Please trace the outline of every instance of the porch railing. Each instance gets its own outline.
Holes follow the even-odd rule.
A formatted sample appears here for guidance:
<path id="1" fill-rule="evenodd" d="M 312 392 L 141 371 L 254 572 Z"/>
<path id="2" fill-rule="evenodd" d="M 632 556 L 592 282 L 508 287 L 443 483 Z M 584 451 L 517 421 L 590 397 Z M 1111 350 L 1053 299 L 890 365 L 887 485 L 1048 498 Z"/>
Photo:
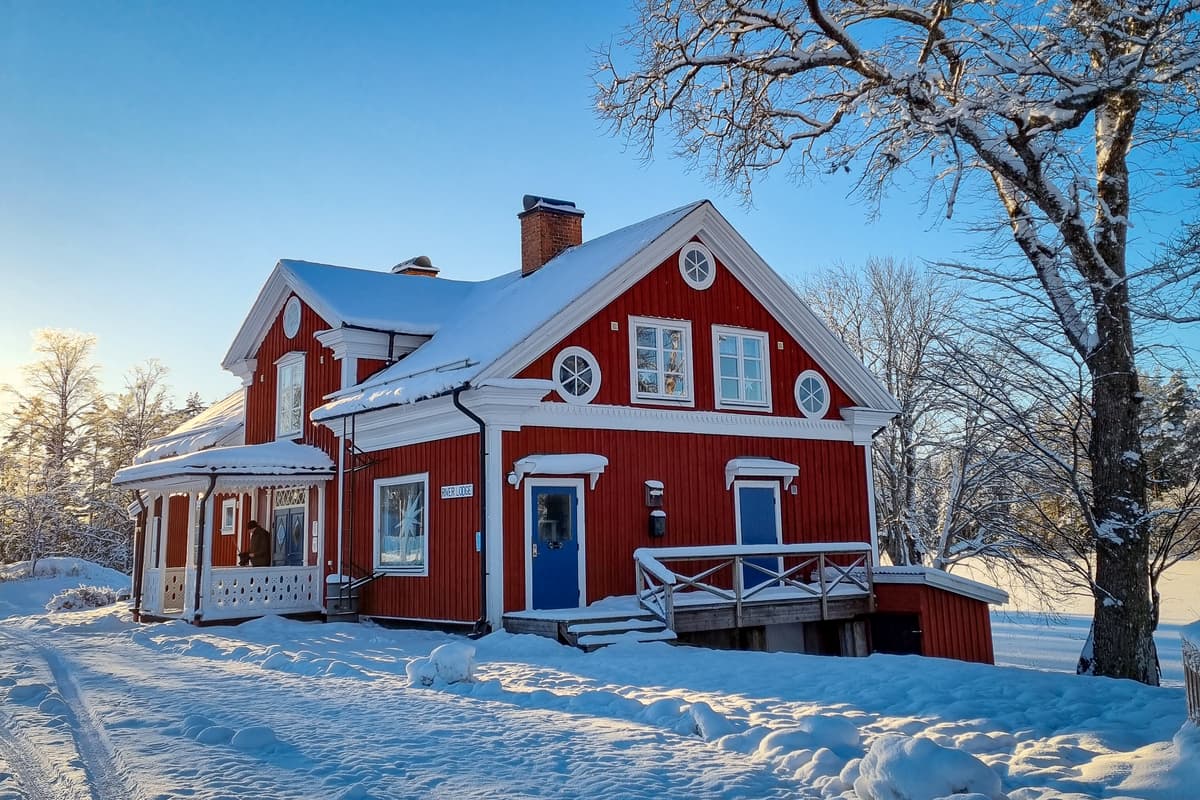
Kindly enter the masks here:
<path id="1" fill-rule="evenodd" d="M 293 567 L 247 567 L 213 568 L 206 592 L 201 600 L 201 615 L 204 620 L 226 619 L 258 616 L 271 613 L 280 614 L 323 611 L 323 586 L 318 565 Z"/>
<path id="2" fill-rule="evenodd" d="M 177 614 L 182 613 L 184 606 L 184 600 L 187 577 L 187 568 L 183 567 L 167 568 L 163 570 L 163 591 L 161 597 L 161 612 L 165 614 Z"/>
<path id="3" fill-rule="evenodd" d="M 153 614 L 162 613 L 164 577 L 161 569 L 146 569 L 142 578 L 141 611 Z"/>
<path id="4" fill-rule="evenodd" d="M 870 545 L 855 543 L 822 543 L 783 545 L 737 545 L 702 547 L 640 548 L 634 552 L 637 597 L 641 606 L 673 629 L 679 601 L 734 605 L 736 625 L 741 626 L 743 605 L 752 602 L 785 602 L 789 600 L 820 599 L 822 619 L 827 618 L 829 597 L 865 596 L 873 604 L 874 588 Z M 700 565 L 698 571 L 687 573 L 677 571 L 666 564 L 678 562 Z M 717 585 L 715 577 L 732 568 L 732 589 Z M 744 577 L 748 572 L 754 579 L 753 585 L 747 587 Z"/>

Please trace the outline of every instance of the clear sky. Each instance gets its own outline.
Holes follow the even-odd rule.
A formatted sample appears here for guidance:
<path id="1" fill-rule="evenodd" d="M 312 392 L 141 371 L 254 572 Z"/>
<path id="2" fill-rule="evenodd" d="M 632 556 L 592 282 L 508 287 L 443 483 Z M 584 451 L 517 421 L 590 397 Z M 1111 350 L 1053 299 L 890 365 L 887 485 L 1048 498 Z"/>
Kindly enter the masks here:
<path id="1" fill-rule="evenodd" d="M 623 3 L 441 3 L 113 2 L 0 1 L 0 383 L 18 381 L 17 366 L 31 360 L 32 329 L 55 326 L 95 333 L 106 386 L 117 390 L 124 370 L 150 356 L 167 364 L 177 396 L 194 390 L 211 401 L 239 385 L 218 364 L 275 261 L 283 257 L 378 269 L 426 253 L 447 277 L 473 280 L 519 266 L 518 213 L 524 192 L 574 200 L 585 212 L 587 238 L 707 196 L 780 273 L 798 278 L 838 260 L 856 264 L 873 255 L 946 260 L 962 251 L 968 239 L 923 210 L 921 192 L 894 192 L 877 222 L 847 197 L 853 175 L 796 188 L 780 172 L 759 186 L 752 209 L 708 183 L 665 149 L 647 166 L 609 134 L 592 110 L 592 51 L 610 41 L 633 16 Z"/>

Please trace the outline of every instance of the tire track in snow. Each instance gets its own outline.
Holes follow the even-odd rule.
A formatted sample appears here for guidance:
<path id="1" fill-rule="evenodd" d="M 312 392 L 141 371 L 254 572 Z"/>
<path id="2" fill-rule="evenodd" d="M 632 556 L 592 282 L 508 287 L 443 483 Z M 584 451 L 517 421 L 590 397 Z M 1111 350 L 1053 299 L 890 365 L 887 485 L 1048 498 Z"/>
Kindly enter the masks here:
<path id="1" fill-rule="evenodd" d="M 67 707 L 66 713 L 72 736 L 93 796 L 97 800 L 121 800 L 144 797 L 143 793 L 134 786 L 129 786 L 116 768 L 116 753 L 106 733 L 88 704 L 81 690 L 59 655 L 51 648 L 42 645 L 31 638 L 8 631 L 0 630 L 0 638 L 6 638 L 35 652 L 49 668 L 55 688 Z M 0 743 L 7 743 L 14 753 L 15 761 L 25 765 L 44 763 L 35 748 L 10 733 L 11 725 L 5 725 L 7 737 L 0 738 Z M 30 766 L 30 773 L 40 785 L 46 783 L 41 770 Z M 51 798 L 75 796 L 61 794 L 61 790 L 53 789 L 46 797 Z M 49 775 L 54 775 L 53 765 L 45 765 L 50 767 Z M 35 793 L 32 797 L 42 796 Z"/>

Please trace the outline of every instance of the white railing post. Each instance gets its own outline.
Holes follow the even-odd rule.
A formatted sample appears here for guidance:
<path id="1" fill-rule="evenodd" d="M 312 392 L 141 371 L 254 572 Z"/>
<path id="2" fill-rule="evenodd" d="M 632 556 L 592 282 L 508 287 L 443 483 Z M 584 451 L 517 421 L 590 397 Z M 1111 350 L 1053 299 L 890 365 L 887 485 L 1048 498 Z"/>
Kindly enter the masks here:
<path id="1" fill-rule="evenodd" d="M 743 562 L 741 556 L 735 556 L 733 560 L 734 576 L 735 620 L 735 625 L 740 628 L 742 624 L 742 607 L 743 597 L 745 589 L 744 584 L 744 577 Z"/>
<path id="2" fill-rule="evenodd" d="M 820 591 L 821 612 L 822 620 L 828 619 L 828 592 L 826 584 L 825 563 L 825 552 L 818 553 L 818 568 Z"/>
<path id="3" fill-rule="evenodd" d="M 1196 725 L 1200 725 L 1200 620 L 1184 628 L 1181 633 L 1182 656 L 1188 714 L 1189 719 Z"/>

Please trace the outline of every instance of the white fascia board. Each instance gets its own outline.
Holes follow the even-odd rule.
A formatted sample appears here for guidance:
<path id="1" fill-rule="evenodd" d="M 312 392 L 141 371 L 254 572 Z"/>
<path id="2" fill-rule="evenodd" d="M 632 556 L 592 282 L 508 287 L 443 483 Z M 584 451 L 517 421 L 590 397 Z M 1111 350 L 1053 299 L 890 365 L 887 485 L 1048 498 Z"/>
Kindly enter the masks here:
<path id="1" fill-rule="evenodd" d="M 883 411 L 899 411 L 899 404 L 852 352 L 807 306 L 788 283 L 770 267 L 721 214 L 709 203 L 700 208 L 705 211 L 697 234 L 731 273 L 741 281 L 835 382 L 862 406 Z"/>
<path id="2" fill-rule="evenodd" d="M 331 350 L 335 359 L 341 360 L 347 357 L 383 360 L 395 360 L 412 352 L 431 337 L 345 327 L 335 327 L 330 329 L 316 332 L 314 336 L 322 345 Z"/>
<path id="3" fill-rule="evenodd" d="M 696 227 L 705 208 L 711 208 L 711 203 L 704 201 L 623 264 L 612 270 L 596 284 L 566 305 L 531 336 L 521 342 L 480 371 L 477 381 L 485 381 L 490 378 L 503 378 L 515 375 L 630 288 L 691 238 L 689 231 Z"/>
<path id="4" fill-rule="evenodd" d="M 844 421 L 722 412 L 697 411 L 685 409 L 664 409 L 592 404 L 586 406 L 546 401 L 528 410 L 520 419 L 521 426 L 551 427 L 581 429 L 626 430 L 771 438 L 820 440 L 849 442 L 853 440 L 852 427 Z"/>
<path id="5" fill-rule="evenodd" d="M 291 273 L 279 261 L 268 277 L 221 363 L 222 367 L 241 376 L 245 369 L 235 366 L 253 357 L 270 327 L 281 311 L 289 295 L 293 292 L 328 324 L 336 328 L 344 322 L 320 298 L 310 294 L 307 289 L 292 278 Z"/>
<path id="6" fill-rule="evenodd" d="M 875 584 L 888 584 L 927 585 L 994 605 L 1002 605 L 1009 601 L 1008 593 L 995 587 L 928 567 L 875 567 L 872 572 Z"/>
<path id="7" fill-rule="evenodd" d="M 884 411 L 859 407 L 841 408 L 841 416 L 852 426 L 855 444 L 869 445 L 873 440 L 874 436 L 889 424 L 898 412 L 892 411 Z"/>

